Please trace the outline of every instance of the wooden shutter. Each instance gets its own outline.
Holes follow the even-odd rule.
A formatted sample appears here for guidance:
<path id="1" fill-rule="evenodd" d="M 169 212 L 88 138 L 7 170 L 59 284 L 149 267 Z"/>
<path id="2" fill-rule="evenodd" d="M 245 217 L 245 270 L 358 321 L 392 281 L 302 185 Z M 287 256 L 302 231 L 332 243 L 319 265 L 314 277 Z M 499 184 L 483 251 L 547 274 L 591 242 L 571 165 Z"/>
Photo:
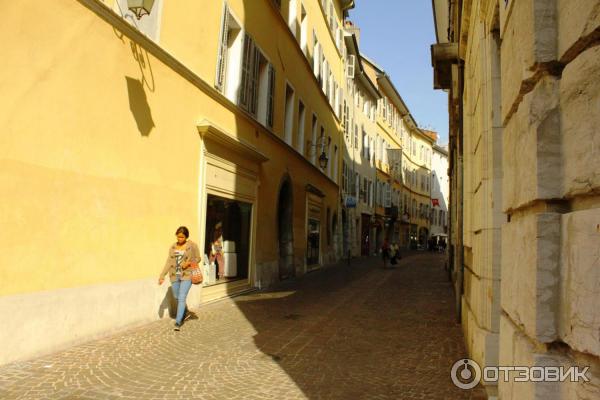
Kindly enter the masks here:
<path id="1" fill-rule="evenodd" d="M 228 45 L 229 23 L 229 12 L 227 3 L 225 3 L 224 8 L 221 27 L 219 48 L 217 64 L 216 79 L 215 85 L 218 90 L 222 92 L 224 91 L 225 78 L 227 55 Z"/>
<path id="2" fill-rule="evenodd" d="M 256 116 L 258 105 L 258 91 L 259 69 L 261 61 L 263 57 L 259 50 L 253 45 L 253 53 L 251 58 L 252 62 L 251 67 L 249 74 L 249 100 L 250 104 L 249 106 L 249 110 L 252 114 Z"/>
<path id="3" fill-rule="evenodd" d="M 243 38 L 243 49 L 241 67 L 241 80 L 240 84 L 239 93 L 238 104 L 244 109 L 248 110 L 249 100 L 249 86 L 251 67 L 251 62 L 253 54 L 253 43 L 250 37 L 246 33 Z"/>
<path id="4" fill-rule="evenodd" d="M 267 116 L 267 123 L 268 127 L 273 128 L 274 112 L 274 102 L 275 80 L 275 69 L 270 63 L 268 66 L 268 93 Z"/>

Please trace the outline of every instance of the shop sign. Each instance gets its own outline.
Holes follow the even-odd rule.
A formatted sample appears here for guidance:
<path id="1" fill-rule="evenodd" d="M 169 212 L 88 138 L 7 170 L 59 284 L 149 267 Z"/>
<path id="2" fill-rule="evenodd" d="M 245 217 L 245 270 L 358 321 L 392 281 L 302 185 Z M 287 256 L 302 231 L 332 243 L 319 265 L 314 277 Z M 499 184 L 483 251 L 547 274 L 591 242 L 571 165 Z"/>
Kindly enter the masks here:
<path id="1" fill-rule="evenodd" d="M 353 196 L 346 196 L 345 201 L 345 207 L 348 208 L 356 208 L 357 204 L 356 198 Z"/>

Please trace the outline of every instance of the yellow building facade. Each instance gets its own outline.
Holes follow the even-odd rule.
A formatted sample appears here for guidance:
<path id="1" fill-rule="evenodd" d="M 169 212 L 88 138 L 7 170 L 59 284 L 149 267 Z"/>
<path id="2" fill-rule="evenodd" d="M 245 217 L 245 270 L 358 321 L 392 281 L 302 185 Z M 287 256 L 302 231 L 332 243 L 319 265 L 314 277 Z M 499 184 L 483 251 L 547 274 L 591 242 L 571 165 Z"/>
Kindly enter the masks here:
<path id="1" fill-rule="evenodd" d="M 351 23 L 347 22 L 348 31 L 345 36 L 347 59 L 347 79 L 344 100 L 344 156 L 342 168 L 342 196 L 344 201 L 342 211 L 342 224 L 344 236 L 344 256 L 359 256 L 367 256 L 373 254 L 376 248 L 375 199 L 376 170 L 375 165 L 376 105 L 378 100 L 381 96 L 377 89 L 376 85 L 368 76 L 363 65 L 358 44 L 357 30 Z"/>
<path id="2" fill-rule="evenodd" d="M 386 238 L 404 247 L 425 246 L 429 236 L 431 201 L 430 192 L 432 147 L 436 140 L 418 127 L 401 96 L 384 70 L 370 59 L 363 57 L 368 73 L 376 81 L 383 98 L 379 99 L 377 116 L 379 160 L 376 164 L 382 193 L 379 211 L 383 227 L 379 242 Z"/>
<path id="3" fill-rule="evenodd" d="M 345 9 L 353 6 L 353 1 L 250 1 L 234 0 L 156 1 L 150 14 L 138 20 L 125 8 L 126 1 L 58 0 L 39 7 L 38 2 L 27 0 L 4 6 L 0 33 L 11 40 L 2 50 L 4 65 L 0 72 L 2 137 L 0 183 L 5 190 L 2 202 L 0 310 L 5 327 L 0 334 L 4 347 L 0 363 L 23 359 L 129 326 L 165 316 L 171 299 L 166 285 L 158 286 L 156 280 L 177 227 L 185 224 L 204 255 L 210 253 L 216 225 L 222 225 L 226 251 L 225 279 L 216 281 L 210 265 L 205 266 L 205 284 L 192 289 L 187 302 L 191 306 L 298 275 L 334 260 L 339 233 L 339 184 L 342 162 L 341 85 L 345 83 L 341 28 Z"/>

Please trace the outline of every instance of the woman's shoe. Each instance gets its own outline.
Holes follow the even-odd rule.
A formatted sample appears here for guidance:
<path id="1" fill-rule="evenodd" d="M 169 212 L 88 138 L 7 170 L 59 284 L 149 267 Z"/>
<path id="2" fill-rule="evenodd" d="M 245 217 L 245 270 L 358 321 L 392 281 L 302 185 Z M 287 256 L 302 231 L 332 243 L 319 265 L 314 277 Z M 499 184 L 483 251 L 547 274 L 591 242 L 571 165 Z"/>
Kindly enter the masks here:
<path id="1" fill-rule="evenodd" d="M 176 323 L 175 323 L 174 327 L 174 331 L 180 331 L 181 325 L 182 324 Z"/>

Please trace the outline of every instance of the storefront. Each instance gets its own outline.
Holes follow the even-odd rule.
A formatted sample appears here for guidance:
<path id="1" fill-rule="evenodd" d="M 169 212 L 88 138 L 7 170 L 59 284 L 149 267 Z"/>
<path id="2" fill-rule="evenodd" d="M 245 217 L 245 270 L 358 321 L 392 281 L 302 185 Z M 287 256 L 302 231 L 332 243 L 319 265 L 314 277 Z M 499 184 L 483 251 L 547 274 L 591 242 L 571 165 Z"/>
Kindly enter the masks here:
<path id="1" fill-rule="evenodd" d="M 261 163 L 268 159 L 255 148 L 232 136 L 205 120 L 198 128 L 202 141 L 200 184 L 200 224 L 201 228 L 200 247 L 203 257 L 204 279 L 201 296 L 203 302 L 209 301 L 251 289 L 254 285 L 255 267 L 254 262 L 256 226 L 256 212 L 258 188 L 258 177 Z"/>
<path id="2" fill-rule="evenodd" d="M 373 237 L 370 233 L 371 225 L 371 215 L 367 214 L 361 214 L 361 255 L 366 256 L 370 255 L 370 250 L 371 242 Z"/>
<path id="3" fill-rule="evenodd" d="M 321 222 L 323 210 L 323 198 L 324 196 L 321 191 L 311 185 L 307 185 L 306 200 L 306 214 L 307 218 L 306 223 L 307 244 L 306 255 L 306 270 L 309 271 L 319 267 L 322 263 L 321 250 L 321 242 L 322 238 L 321 231 Z"/>

